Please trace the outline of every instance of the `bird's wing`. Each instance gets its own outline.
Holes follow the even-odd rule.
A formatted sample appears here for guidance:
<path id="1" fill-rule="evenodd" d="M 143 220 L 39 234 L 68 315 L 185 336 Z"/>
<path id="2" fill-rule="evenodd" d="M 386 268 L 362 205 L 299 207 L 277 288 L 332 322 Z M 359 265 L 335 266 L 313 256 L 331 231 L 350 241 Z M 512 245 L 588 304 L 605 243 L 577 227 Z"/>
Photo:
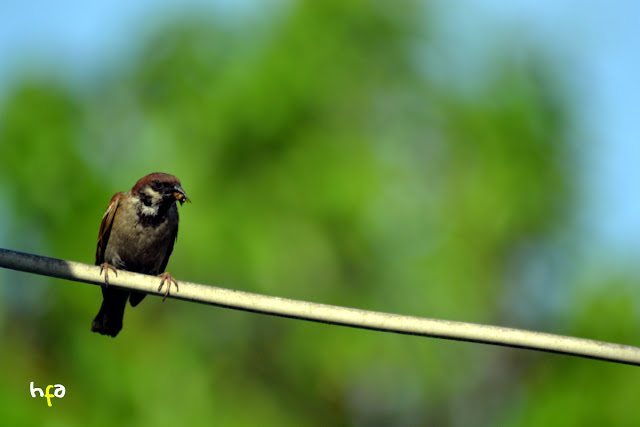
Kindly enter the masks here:
<path id="1" fill-rule="evenodd" d="M 107 245 L 116 213 L 120 203 L 121 198 L 126 194 L 121 192 L 115 194 L 110 201 L 101 223 L 99 233 L 96 252 L 95 265 L 99 265 L 105 262 L 104 258 Z"/>

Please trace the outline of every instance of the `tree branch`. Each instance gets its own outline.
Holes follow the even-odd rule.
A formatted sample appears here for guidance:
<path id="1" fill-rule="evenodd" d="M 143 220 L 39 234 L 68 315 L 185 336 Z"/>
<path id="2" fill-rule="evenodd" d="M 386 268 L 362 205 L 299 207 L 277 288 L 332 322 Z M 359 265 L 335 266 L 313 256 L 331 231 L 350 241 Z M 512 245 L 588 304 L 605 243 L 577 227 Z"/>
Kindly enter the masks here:
<path id="1" fill-rule="evenodd" d="M 307 302 L 244 292 L 180 281 L 178 291 L 173 290 L 169 297 L 184 300 L 259 313 L 373 330 L 489 344 L 550 352 L 634 365 L 640 365 L 640 348 L 636 347 L 502 327 L 399 315 Z M 0 249 L 0 267 L 98 285 L 104 285 L 104 279 L 97 266 L 2 249 Z M 158 289 L 159 281 L 157 277 L 118 270 L 118 274 L 109 276 L 110 286 L 140 291 L 155 295 L 164 295 Z"/>

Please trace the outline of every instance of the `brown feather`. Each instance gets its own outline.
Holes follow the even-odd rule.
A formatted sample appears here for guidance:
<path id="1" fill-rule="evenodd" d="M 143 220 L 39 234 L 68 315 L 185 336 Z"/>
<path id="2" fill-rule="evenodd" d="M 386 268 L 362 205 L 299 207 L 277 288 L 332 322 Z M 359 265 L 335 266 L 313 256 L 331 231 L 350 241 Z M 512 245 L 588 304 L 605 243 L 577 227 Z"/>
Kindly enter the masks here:
<path id="1" fill-rule="evenodd" d="M 119 192 L 114 195 L 110 201 L 106 211 L 104 215 L 100 226 L 95 261 L 95 265 L 99 265 L 105 262 L 104 259 L 104 254 L 107 246 L 113 223 L 121 198 L 127 195 L 123 192 Z"/>
<path id="2" fill-rule="evenodd" d="M 169 174 L 157 172 L 146 175 L 139 180 L 138 180 L 131 190 L 131 193 L 134 195 L 138 194 L 139 190 L 146 185 L 149 185 L 156 181 L 164 182 L 174 184 L 180 184 L 180 181 L 174 176 Z"/>

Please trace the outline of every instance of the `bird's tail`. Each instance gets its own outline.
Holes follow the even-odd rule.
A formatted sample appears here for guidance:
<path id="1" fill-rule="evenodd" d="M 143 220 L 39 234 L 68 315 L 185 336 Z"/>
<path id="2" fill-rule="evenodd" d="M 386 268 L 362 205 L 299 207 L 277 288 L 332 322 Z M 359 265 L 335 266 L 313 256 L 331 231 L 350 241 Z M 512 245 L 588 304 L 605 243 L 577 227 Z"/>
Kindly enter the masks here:
<path id="1" fill-rule="evenodd" d="M 117 335 L 122 328 L 124 312 L 126 304 L 130 291 L 112 288 L 108 288 L 102 287 L 103 301 L 99 311 L 92 323 L 91 328 L 92 332 L 95 332 L 113 337 Z"/>

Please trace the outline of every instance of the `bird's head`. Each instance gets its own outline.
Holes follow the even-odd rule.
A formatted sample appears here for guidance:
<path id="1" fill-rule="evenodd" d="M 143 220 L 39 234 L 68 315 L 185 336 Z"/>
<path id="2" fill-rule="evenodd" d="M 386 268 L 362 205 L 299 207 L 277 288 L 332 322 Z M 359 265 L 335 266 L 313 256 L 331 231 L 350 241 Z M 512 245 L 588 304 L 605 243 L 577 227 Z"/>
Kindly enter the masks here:
<path id="1" fill-rule="evenodd" d="M 144 215 L 155 216 L 162 210 L 168 208 L 177 201 L 181 204 L 190 201 L 181 185 L 179 180 L 173 175 L 162 173 L 152 173 L 141 178 L 134 186 L 131 191 L 132 196 L 138 199 L 142 205 L 142 212 Z"/>

